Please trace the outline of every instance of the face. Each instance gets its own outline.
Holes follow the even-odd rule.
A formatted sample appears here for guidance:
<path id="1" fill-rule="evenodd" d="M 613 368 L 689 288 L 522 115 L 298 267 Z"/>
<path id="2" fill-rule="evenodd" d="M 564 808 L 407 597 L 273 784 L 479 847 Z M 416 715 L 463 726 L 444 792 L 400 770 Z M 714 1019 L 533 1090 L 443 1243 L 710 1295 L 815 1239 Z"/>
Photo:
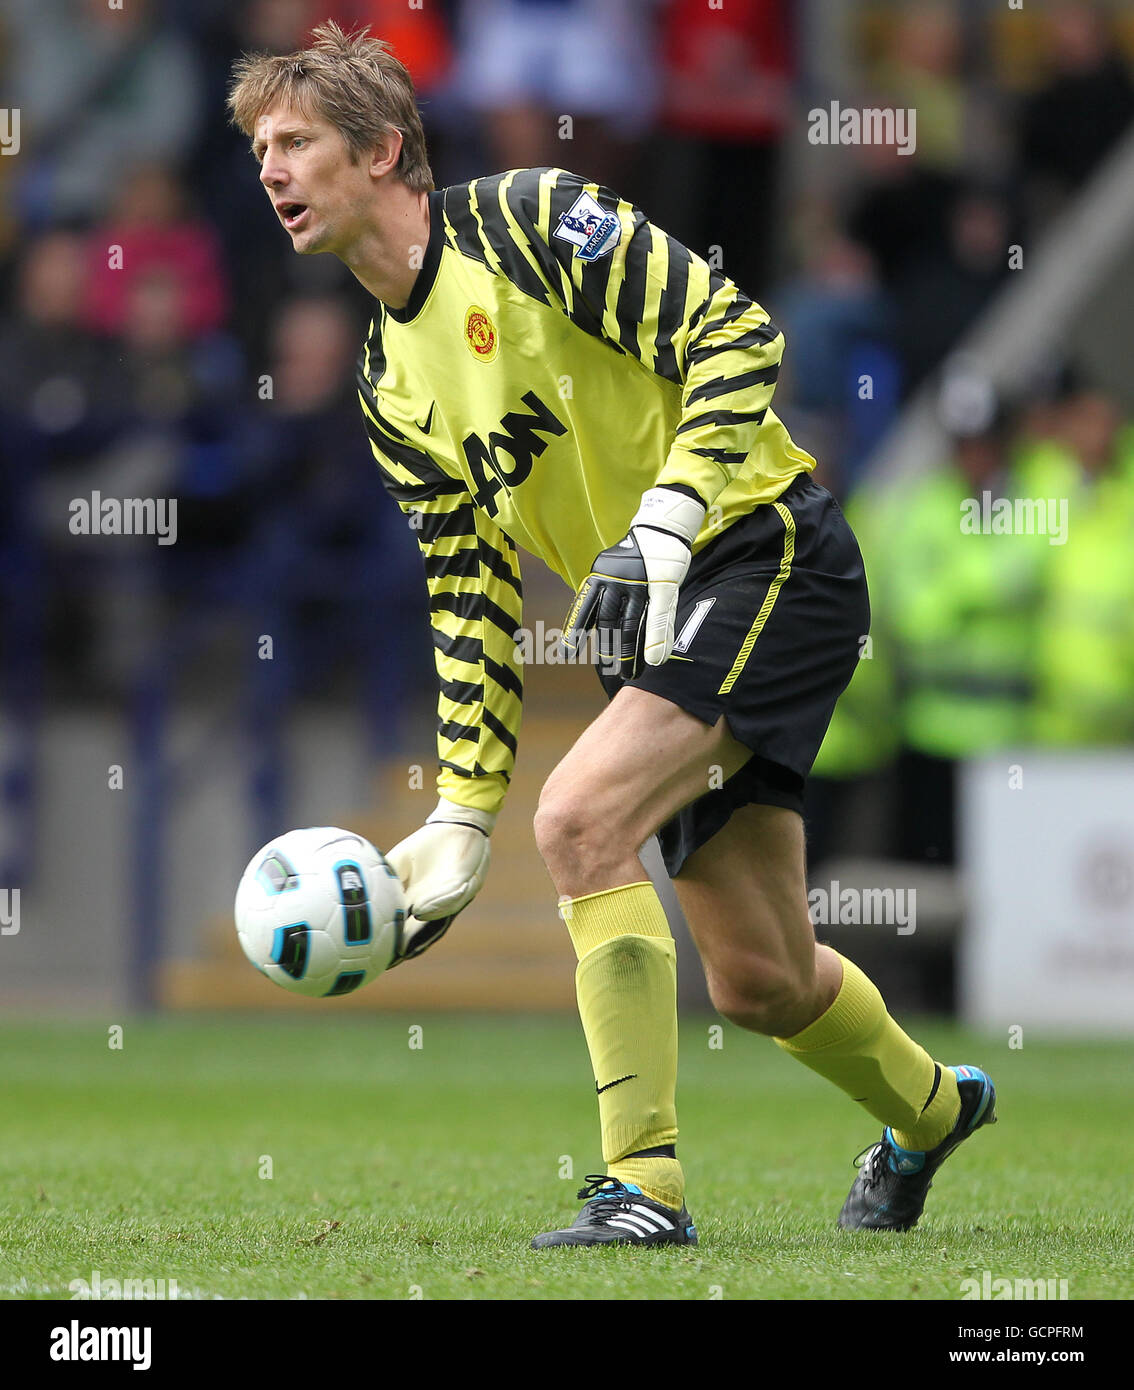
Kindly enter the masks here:
<path id="1" fill-rule="evenodd" d="M 1104 394 L 1096 390 L 1083 390 L 1073 397 L 1064 410 L 1064 436 L 1085 468 L 1093 475 L 1106 469 L 1113 455 L 1116 434 L 1121 425 L 1121 416 L 1115 404 Z"/>
<path id="2" fill-rule="evenodd" d="M 323 118 L 305 115 L 294 108 L 278 105 L 265 110 L 256 123 L 252 152 L 261 162 L 260 180 L 269 195 L 279 220 L 292 239 L 294 250 L 302 254 L 338 251 L 354 242 L 363 228 L 375 193 L 368 162 L 364 158 L 352 164 L 346 143 L 338 130 Z"/>

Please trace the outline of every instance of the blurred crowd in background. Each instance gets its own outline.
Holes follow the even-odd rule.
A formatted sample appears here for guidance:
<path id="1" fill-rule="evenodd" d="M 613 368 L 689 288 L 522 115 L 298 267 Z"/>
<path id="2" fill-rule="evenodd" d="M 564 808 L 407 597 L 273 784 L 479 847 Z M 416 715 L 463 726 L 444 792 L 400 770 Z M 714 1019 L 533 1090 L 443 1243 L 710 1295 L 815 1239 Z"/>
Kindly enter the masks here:
<path id="1" fill-rule="evenodd" d="M 184 694 L 212 692 L 225 671 L 256 679 L 239 615 L 274 613 L 290 699 L 362 693 L 375 712 L 375 748 L 397 739 L 399 711 L 433 701 L 424 589 L 412 534 L 384 496 L 361 427 L 352 373 L 372 302 L 334 257 L 295 257 L 261 187 L 246 138 L 228 124 L 224 101 L 232 61 L 243 51 L 294 51 L 325 17 L 385 36 L 416 77 L 437 186 L 512 167 L 559 164 L 614 187 L 673 235 L 717 263 L 786 330 L 788 351 L 775 405 L 859 529 L 873 592 L 875 631 L 816 771 L 816 835 L 831 823 L 842 789 L 870 778 L 894 778 L 888 843 L 895 852 L 948 862 L 953 852 L 947 793 L 959 757 L 1031 743 L 1068 746 L 1131 742 L 1134 722 L 1134 439 L 1120 403 L 1068 363 L 1056 362 L 1024 399 L 972 401 L 948 418 L 952 452 L 880 503 L 858 489 L 875 444 L 1009 277 L 1009 244 L 1034 245 L 1134 120 L 1133 16 L 1103 5 L 995 6 L 864 4 L 854 7 L 854 88 L 829 91 L 790 0 L 528 0 L 245 0 L 6 0 L 0 31 L 5 103 L 21 112 L 20 153 L 0 160 L 0 570 L 7 599 L 1 640 L 8 698 L 120 702 L 149 663 L 173 670 Z M 178 498 L 177 545 L 139 538 L 112 546 L 67 531 L 67 501 L 101 494 Z M 806 111 L 832 101 L 917 109 L 916 154 L 876 145 L 815 152 L 806 142 Z M 1035 535 L 967 536 L 958 524 L 962 500 L 985 492 L 1070 499 L 1066 544 Z M 242 655 L 226 665 L 216 654 L 226 640 Z M 124 247 L 122 268 L 109 267 L 109 247 Z"/>

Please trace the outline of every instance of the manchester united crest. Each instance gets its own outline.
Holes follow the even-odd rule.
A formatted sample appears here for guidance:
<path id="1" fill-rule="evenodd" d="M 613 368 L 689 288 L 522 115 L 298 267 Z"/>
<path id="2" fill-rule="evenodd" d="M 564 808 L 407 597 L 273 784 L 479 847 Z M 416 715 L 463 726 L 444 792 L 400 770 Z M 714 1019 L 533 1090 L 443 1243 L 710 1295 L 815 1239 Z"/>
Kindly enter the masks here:
<path id="1" fill-rule="evenodd" d="M 490 362 L 495 358 L 498 348 L 498 336 L 496 328 L 486 311 L 474 304 L 467 311 L 465 322 L 465 338 L 469 349 L 478 360 Z"/>

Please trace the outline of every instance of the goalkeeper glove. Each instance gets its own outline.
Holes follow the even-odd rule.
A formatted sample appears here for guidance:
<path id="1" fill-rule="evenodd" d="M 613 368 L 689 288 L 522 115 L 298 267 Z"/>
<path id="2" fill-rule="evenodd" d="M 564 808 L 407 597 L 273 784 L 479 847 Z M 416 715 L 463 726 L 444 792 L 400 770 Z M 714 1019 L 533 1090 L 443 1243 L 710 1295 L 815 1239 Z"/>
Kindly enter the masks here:
<path id="1" fill-rule="evenodd" d="M 442 798 L 424 825 L 387 852 L 386 860 L 401 881 L 407 904 L 406 918 L 392 965 L 416 957 L 442 937 L 458 913 L 472 900 L 483 885 L 490 859 L 489 840 L 497 815 L 465 807 Z"/>
<path id="2" fill-rule="evenodd" d="M 660 666 L 669 656 L 673 646 L 678 593 L 690 565 L 693 544 L 707 510 L 701 500 L 675 488 L 655 487 L 644 493 L 626 538 L 599 554 L 568 615 L 563 641 L 570 652 L 577 653 L 591 627 L 597 631 L 600 660 L 618 662 L 622 677 L 630 680 L 640 673 L 643 665 Z"/>

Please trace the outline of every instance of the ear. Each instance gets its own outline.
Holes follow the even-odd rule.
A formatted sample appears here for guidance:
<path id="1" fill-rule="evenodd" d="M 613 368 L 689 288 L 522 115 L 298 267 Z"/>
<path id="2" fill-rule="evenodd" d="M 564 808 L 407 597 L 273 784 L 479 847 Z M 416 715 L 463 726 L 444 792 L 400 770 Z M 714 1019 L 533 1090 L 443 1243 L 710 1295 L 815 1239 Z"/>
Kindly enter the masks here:
<path id="1" fill-rule="evenodd" d="M 369 163 L 369 171 L 372 177 L 382 177 L 391 173 L 397 168 L 403 142 L 402 132 L 389 127 L 381 136 L 371 152 Z"/>

